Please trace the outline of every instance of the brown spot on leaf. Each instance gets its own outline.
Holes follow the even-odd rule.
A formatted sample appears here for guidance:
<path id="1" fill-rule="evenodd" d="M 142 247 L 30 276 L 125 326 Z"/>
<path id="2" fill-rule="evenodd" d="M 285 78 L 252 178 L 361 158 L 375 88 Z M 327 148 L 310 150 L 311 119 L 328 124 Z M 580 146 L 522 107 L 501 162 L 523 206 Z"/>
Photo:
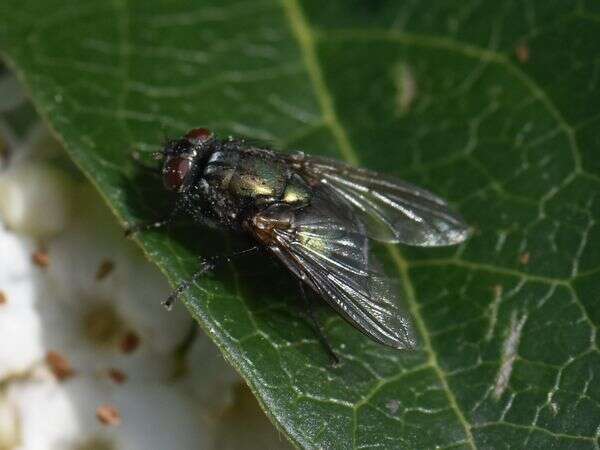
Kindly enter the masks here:
<path id="1" fill-rule="evenodd" d="M 526 265 L 529 263 L 530 259 L 530 253 L 528 252 L 523 252 L 519 257 L 519 261 L 522 265 Z"/>
<path id="2" fill-rule="evenodd" d="M 52 372 L 59 381 L 63 381 L 74 376 L 75 372 L 67 358 L 55 351 L 48 351 L 46 355 L 46 362 Z"/>
<path id="3" fill-rule="evenodd" d="M 517 60 L 521 63 L 525 63 L 529 61 L 530 57 L 530 49 L 527 43 L 525 42 L 521 42 L 516 45 L 515 49 L 515 53 Z"/>
<path id="4" fill-rule="evenodd" d="M 96 416 L 99 421 L 104 425 L 111 426 L 119 426 L 122 420 L 121 416 L 117 408 L 111 405 L 105 404 L 99 406 L 96 410 Z"/>

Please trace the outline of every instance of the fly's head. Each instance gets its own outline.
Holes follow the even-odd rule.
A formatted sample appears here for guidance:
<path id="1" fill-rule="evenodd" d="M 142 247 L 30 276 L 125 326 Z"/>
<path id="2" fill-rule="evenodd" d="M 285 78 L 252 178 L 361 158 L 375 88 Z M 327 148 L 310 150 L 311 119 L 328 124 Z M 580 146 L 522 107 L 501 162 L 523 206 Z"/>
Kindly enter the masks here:
<path id="1" fill-rule="evenodd" d="M 163 182 L 166 189 L 177 193 L 184 193 L 190 189 L 194 184 L 197 175 L 201 170 L 201 166 L 206 159 L 206 155 L 211 152 L 212 147 L 214 143 L 214 135 L 210 130 L 203 128 L 197 128 L 189 131 L 185 136 L 180 139 L 173 140 L 166 143 L 162 151 L 162 158 L 164 158 L 164 162 L 162 170 Z"/>

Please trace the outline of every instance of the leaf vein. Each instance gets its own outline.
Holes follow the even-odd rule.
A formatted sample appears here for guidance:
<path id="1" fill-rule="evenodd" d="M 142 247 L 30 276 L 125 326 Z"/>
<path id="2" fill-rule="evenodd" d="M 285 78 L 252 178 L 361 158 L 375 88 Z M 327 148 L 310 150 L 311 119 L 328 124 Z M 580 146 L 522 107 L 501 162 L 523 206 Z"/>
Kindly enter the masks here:
<path id="1" fill-rule="evenodd" d="M 359 159 L 353 148 L 346 131 L 337 116 L 332 97 L 325 82 L 316 51 L 315 35 L 297 0 L 281 0 L 293 33 L 298 43 L 312 85 L 320 106 L 324 121 L 331 131 L 343 158 L 353 164 L 358 164 Z M 459 407 L 455 397 L 448 384 L 445 373 L 439 365 L 428 335 L 428 331 L 418 309 L 411 281 L 408 275 L 407 264 L 397 249 L 393 247 L 388 247 L 403 281 L 407 295 L 407 300 L 415 321 L 424 341 L 423 346 L 429 357 L 429 361 L 441 383 L 445 392 L 449 404 L 462 426 L 470 448 L 476 449 L 475 441 L 470 429 L 470 425 Z M 357 420 L 355 411 L 353 423 L 353 447 L 357 448 Z"/>

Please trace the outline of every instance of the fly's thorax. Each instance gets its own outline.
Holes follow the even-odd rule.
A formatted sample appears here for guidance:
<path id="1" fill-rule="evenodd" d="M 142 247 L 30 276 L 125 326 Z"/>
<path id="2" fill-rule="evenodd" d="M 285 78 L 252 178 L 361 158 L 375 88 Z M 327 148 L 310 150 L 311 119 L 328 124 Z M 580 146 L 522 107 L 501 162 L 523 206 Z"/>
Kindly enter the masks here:
<path id="1" fill-rule="evenodd" d="M 238 221 L 238 217 L 240 212 L 240 205 L 236 198 L 230 195 L 229 190 L 229 186 L 232 178 L 236 172 L 239 160 L 239 153 L 232 151 L 225 151 L 217 149 L 210 156 L 207 160 L 202 176 L 198 183 L 198 187 L 202 197 L 199 201 L 205 209 L 204 213 L 211 216 L 214 220 L 222 225 L 230 227 L 234 227 Z"/>
<path id="2" fill-rule="evenodd" d="M 227 190 L 232 177 L 236 170 L 239 159 L 239 154 L 235 152 L 229 152 L 216 150 L 209 158 L 205 167 L 203 177 L 209 185 L 219 190 Z"/>
<path id="3" fill-rule="evenodd" d="M 279 204 L 294 208 L 300 208 L 309 204 L 312 196 L 311 188 L 288 164 L 268 153 L 251 149 L 227 148 L 221 147 L 213 152 L 207 160 L 201 179 L 197 184 L 211 215 L 222 225 L 233 227 L 242 226 L 248 215 Z M 265 228 L 256 223 L 252 225 L 261 230 L 262 238 L 269 233 L 270 225 Z M 269 215 L 267 222 L 273 224 L 278 221 Z M 277 209 L 277 216 L 282 212 Z"/>
<path id="4" fill-rule="evenodd" d="M 281 202 L 291 205 L 300 206 L 309 205 L 312 194 L 310 187 L 306 183 L 298 174 L 293 173 L 288 180 L 281 198 Z"/>
<path id="5" fill-rule="evenodd" d="M 245 199 L 257 200 L 262 199 L 278 199 L 283 193 L 286 187 L 287 181 L 287 171 L 285 166 L 277 160 L 259 155 L 241 153 L 237 167 L 230 180 L 228 188 L 232 195 Z"/>

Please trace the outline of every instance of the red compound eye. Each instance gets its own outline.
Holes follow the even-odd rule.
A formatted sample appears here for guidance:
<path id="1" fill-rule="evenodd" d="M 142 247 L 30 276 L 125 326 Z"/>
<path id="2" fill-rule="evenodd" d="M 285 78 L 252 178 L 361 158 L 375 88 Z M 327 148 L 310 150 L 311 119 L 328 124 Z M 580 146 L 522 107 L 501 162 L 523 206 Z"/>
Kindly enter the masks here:
<path id="1" fill-rule="evenodd" d="M 163 173 L 163 183 L 167 190 L 178 191 L 183 187 L 185 179 L 192 166 L 192 161 L 186 158 L 178 157 L 172 157 L 167 160 L 164 166 Z"/>
<path id="2" fill-rule="evenodd" d="M 187 140 L 194 144 L 200 144 L 211 139 L 213 137 L 213 133 L 209 130 L 205 128 L 196 128 L 189 131 L 185 136 Z"/>

